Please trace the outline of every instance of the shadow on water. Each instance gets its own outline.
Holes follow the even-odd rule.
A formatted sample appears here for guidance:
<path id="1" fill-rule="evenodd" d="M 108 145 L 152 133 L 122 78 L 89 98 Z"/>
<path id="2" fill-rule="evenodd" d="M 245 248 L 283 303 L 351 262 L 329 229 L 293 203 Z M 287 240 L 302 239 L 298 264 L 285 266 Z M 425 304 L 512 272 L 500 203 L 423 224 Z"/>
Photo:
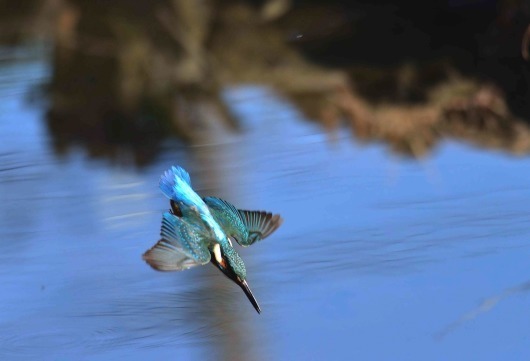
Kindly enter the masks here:
<path id="1" fill-rule="evenodd" d="M 527 290 L 528 228 L 528 158 L 509 156 L 529 152 L 530 131 L 505 87 L 457 74 L 462 61 L 422 59 L 418 64 L 400 60 L 381 68 L 367 66 L 362 58 L 337 66 L 344 57 L 338 50 L 345 39 L 360 46 L 367 41 L 353 36 L 366 27 L 382 29 L 379 38 L 389 35 L 380 23 L 388 20 L 404 33 L 419 34 L 406 22 L 398 19 L 391 8 L 367 5 L 322 7 L 300 6 L 286 12 L 235 1 L 211 8 L 171 1 L 129 4 L 74 1 L 34 1 L 14 9 L 26 30 L 2 33 L 5 43 L 35 37 L 32 27 L 46 30 L 50 39 L 0 52 L 0 165 L 0 284 L 0 355 L 9 359 L 153 359 L 352 359 L 462 359 L 465 352 L 483 360 L 527 356 L 528 328 L 521 315 L 528 315 L 527 304 L 508 297 Z M 161 214 L 168 206 L 155 185 L 160 173 L 171 164 L 180 164 L 191 172 L 194 187 L 203 195 L 218 195 L 245 209 L 261 208 L 281 213 L 287 222 L 268 240 L 241 252 L 249 272 L 249 282 L 265 312 L 258 317 L 240 290 L 211 266 L 180 273 L 158 274 L 142 262 L 139 256 L 157 240 Z M 293 44 L 319 63 L 328 46 L 337 50 L 332 69 L 312 62 L 291 48 Z M 500 294 L 470 313 L 465 313 L 481 296 Z M 501 300 L 511 305 L 486 314 L 481 311 Z M 421 42 L 425 35 L 396 39 L 395 50 L 412 38 Z M 439 342 L 431 336 L 441 329 L 453 333 Z M 365 14 L 377 10 L 382 17 L 374 25 Z M 498 339 L 499 332 L 516 342 L 484 342 Z M 466 142 L 505 153 L 467 147 Z M 185 32 L 176 25 L 180 23 L 196 25 Z M 453 324 L 448 323 L 461 313 L 465 315 Z M 393 91 L 374 92 L 385 85 Z"/>

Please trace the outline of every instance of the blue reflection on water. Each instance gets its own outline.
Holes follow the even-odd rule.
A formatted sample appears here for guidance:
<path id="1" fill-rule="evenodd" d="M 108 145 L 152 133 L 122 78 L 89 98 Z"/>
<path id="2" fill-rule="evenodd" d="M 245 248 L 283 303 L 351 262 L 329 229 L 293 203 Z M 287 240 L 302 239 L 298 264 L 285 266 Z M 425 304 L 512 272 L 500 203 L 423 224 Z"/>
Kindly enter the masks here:
<path id="1" fill-rule="evenodd" d="M 528 296 L 511 296 L 478 317 L 462 324 L 440 340 L 434 336 L 484 299 L 529 280 L 529 160 L 477 149 L 447 140 L 430 158 L 417 162 L 394 157 L 381 145 L 359 145 L 344 131 L 332 143 L 318 125 L 303 121 L 302 116 L 282 97 L 262 87 L 240 87 L 227 90 L 226 99 L 243 124 L 243 133 L 217 135 L 184 150 L 168 141 L 157 161 L 142 170 L 88 158 L 82 148 L 74 149 L 64 158 L 56 158 L 49 146 L 50 139 L 42 122 L 44 109 L 29 106 L 24 98 L 30 88 L 46 80 L 48 70 L 43 59 L 26 58 L 0 66 L 0 135 L 0 197 L 0 354 L 2 359 L 87 359 L 94 360 L 171 358 L 178 359 L 328 359 L 427 360 L 470 359 L 492 360 L 529 358 Z M 168 206 L 156 186 L 160 172 L 172 164 L 181 164 L 190 170 L 194 183 L 202 193 L 225 197 L 242 208 L 261 208 L 281 213 L 287 221 L 270 239 L 240 252 L 248 264 L 249 281 L 265 312 L 258 317 L 242 293 L 211 267 L 170 274 L 155 273 L 139 257 L 157 239 L 161 212 Z"/>

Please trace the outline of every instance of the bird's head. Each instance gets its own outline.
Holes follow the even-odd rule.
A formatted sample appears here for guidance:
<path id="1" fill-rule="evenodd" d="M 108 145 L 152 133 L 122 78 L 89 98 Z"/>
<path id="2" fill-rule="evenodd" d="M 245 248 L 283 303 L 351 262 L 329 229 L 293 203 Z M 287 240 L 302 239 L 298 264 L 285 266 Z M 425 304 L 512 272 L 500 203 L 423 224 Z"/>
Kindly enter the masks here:
<path id="1" fill-rule="evenodd" d="M 258 313 L 262 312 L 246 281 L 246 269 L 243 261 L 239 255 L 231 245 L 227 244 L 216 244 L 211 252 L 212 253 L 211 262 L 225 274 L 228 278 L 241 287 Z"/>

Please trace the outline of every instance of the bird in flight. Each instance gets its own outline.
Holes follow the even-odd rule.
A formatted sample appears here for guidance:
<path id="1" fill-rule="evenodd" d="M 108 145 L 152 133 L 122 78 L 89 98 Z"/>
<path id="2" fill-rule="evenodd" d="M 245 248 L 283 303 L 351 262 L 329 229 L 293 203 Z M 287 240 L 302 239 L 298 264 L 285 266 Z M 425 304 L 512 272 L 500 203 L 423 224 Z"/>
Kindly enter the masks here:
<path id="1" fill-rule="evenodd" d="M 189 174 L 183 168 L 173 166 L 161 176 L 159 184 L 161 190 L 170 201 L 170 210 L 163 214 L 161 230 L 161 239 L 151 248 L 143 254 L 143 259 L 154 269 L 160 271 L 177 271 L 211 263 L 222 271 L 224 275 L 240 286 L 258 313 L 262 312 L 246 280 L 246 269 L 243 261 L 232 245 L 231 238 L 245 248 L 265 238 L 275 231 L 282 224 L 283 220 L 278 214 L 273 214 L 269 212 L 241 210 L 223 199 L 212 197 L 201 198 L 192 188 Z"/>

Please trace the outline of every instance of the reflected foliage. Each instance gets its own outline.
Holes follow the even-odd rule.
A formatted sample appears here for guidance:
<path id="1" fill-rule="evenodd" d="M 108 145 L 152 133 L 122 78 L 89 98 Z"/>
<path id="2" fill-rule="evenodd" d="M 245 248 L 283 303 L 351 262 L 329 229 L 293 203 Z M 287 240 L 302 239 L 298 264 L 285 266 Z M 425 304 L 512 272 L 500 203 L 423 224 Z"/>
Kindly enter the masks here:
<path id="1" fill-rule="evenodd" d="M 530 18 L 529 10 L 519 1 L 437 1 L 420 5 L 406 0 L 397 7 L 390 2 L 295 2 L 287 0 L 256 1 L 192 2 L 173 0 L 154 2 L 58 0 L 34 0 L 21 5 L 4 2 L 9 11 L 2 16 L 31 26 L 18 26 L 11 22 L 2 40 L 7 43 L 45 33 L 53 44 L 49 110 L 47 120 L 57 152 L 63 153 L 73 144 L 82 143 L 93 156 L 109 155 L 114 159 L 125 151 L 133 153 L 137 164 L 147 164 L 157 153 L 160 141 L 169 133 L 192 143 L 218 127 L 237 131 L 240 122 L 223 99 L 223 90 L 228 87 L 251 83 L 272 87 L 292 101 L 309 119 L 319 122 L 332 134 L 346 123 L 357 138 L 368 141 L 384 141 L 396 152 L 417 157 L 426 154 L 444 137 L 457 137 L 481 146 L 498 148 L 517 153 L 528 153 L 529 147 L 529 66 L 521 56 L 521 42 Z"/>

